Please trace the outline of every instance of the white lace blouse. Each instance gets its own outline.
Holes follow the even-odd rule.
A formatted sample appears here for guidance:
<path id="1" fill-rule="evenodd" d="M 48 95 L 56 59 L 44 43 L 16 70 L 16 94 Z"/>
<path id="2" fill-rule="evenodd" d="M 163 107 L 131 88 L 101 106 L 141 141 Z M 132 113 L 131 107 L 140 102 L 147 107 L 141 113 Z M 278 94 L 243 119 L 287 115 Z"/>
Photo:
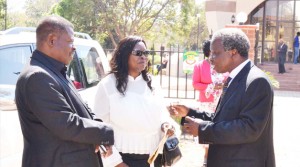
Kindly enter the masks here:
<path id="1" fill-rule="evenodd" d="M 178 126 L 169 115 L 170 114 L 166 111 L 166 107 L 163 101 L 163 97 L 155 91 L 151 91 L 143 79 L 141 75 L 135 78 L 128 76 L 128 82 L 125 96 L 121 94 L 116 88 L 116 80 L 114 74 L 110 74 L 102 79 L 98 85 L 98 89 L 96 93 L 95 101 L 93 110 L 98 117 L 112 126 L 114 130 L 115 142 L 115 146 L 117 150 L 113 154 L 120 152 L 124 153 L 145 154 L 149 154 L 155 150 L 158 145 L 163 133 L 161 130 L 162 123 L 167 122 L 171 123 L 174 126 Z M 113 166 L 123 161 L 119 155 L 114 155 L 109 158 Z"/>

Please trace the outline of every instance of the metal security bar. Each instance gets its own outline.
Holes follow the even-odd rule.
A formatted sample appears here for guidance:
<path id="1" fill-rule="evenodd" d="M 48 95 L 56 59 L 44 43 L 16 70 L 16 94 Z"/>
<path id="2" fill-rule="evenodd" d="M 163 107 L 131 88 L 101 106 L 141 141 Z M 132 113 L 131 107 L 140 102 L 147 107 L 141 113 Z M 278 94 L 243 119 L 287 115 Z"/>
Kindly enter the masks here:
<path id="1" fill-rule="evenodd" d="M 150 71 L 152 74 L 153 85 L 159 85 L 163 92 L 164 97 L 168 98 L 189 99 L 195 99 L 195 91 L 192 84 L 192 74 L 185 74 L 183 71 L 183 51 L 180 51 L 180 46 L 175 46 L 177 47 L 172 46 L 166 50 L 162 45 L 160 50 L 151 50 L 149 57 L 150 61 L 149 66 L 150 64 Z M 104 49 L 109 59 L 111 57 L 113 50 L 111 49 Z M 199 56 L 202 57 L 204 56 Z"/>

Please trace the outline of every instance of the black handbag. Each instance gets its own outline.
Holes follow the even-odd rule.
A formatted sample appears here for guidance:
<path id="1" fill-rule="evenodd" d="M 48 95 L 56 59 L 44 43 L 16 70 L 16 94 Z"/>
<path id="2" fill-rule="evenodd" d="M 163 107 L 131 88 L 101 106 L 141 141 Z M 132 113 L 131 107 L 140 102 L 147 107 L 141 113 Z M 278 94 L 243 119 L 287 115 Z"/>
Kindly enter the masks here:
<path id="1" fill-rule="evenodd" d="M 162 165 L 167 166 L 171 166 L 177 162 L 177 161 L 181 159 L 182 155 L 180 150 L 179 147 L 179 141 L 177 137 L 175 136 L 170 136 L 166 141 L 164 145 L 162 157 Z"/>

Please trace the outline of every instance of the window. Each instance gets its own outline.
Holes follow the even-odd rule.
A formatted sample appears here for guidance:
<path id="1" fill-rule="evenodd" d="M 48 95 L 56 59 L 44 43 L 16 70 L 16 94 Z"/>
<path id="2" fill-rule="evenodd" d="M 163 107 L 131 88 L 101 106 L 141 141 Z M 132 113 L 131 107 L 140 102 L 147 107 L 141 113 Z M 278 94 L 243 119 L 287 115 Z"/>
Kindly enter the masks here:
<path id="1" fill-rule="evenodd" d="M 294 19 L 293 17 L 294 13 L 294 1 L 279 1 L 279 5 L 278 9 L 279 11 L 278 20 L 290 20 L 290 21 Z"/>
<path id="2" fill-rule="evenodd" d="M 68 75 L 70 79 L 73 83 L 77 90 L 78 89 L 82 89 L 84 85 L 83 84 L 83 80 L 78 63 L 77 59 L 77 55 L 75 54 L 73 59 L 69 65 L 68 69 L 67 74 Z"/>
<path id="3" fill-rule="evenodd" d="M 1 110 L 7 110 L 16 109 L 16 108 L 13 102 L 15 93 L 15 86 L 20 73 L 24 67 L 29 61 L 31 54 L 30 44 L 26 46 L 17 46 L 5 47 L 7 48 L 1 47 L 0 50 L 0 101 L 2 106 Z"/>
<path id="4" fill-rule="evenodd" d="M 97 84 L 101 79 L 104 75 L 104 70 L 102 64 L 101 58 L 100 58 L 98 53 L 95 48 L 87 46 L 76 46 L 76 52 L 77 52 L 80 64 L 83 70 L 83 74 L 86 80 L 87 85 L 85 86 L 90 87 Z"/>
<path id="5" fill-rule="evenodd" d="M 24 67 L 29 61 L 31 54 L 31 50 L 30 45 L 26 45 L 28 46 L 17 46 L 0 49 L 0 84 L 15 85 L 17 81 L 19 75 Z"/>
<path id="6" fill-rule="evenodd" d="M 265 17 L 270 20 L 275 20 L 277 19 L 276 15 L 277 11 L 277 2 L 275 1 L 267 1 L 266 4 L 266 15 Z"/>

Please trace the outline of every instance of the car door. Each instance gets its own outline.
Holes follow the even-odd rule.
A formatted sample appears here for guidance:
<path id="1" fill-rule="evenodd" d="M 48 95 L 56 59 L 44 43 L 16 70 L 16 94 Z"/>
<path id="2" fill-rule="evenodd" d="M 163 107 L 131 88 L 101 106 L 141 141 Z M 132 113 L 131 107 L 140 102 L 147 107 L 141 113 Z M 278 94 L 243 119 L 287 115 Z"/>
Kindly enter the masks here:
<path id="1" fill-rule="evenodd" d="M 84 100 L 85 101 L 87 102 L 89 106 L 92 106 L 94 101 L 94 97 L 96 90 L 96 86 L 100 80 L 104 77 L 106 73 L 103 66 L 103 61 L 108 61 L 106 60 L 102 60 L 96 47 L 90 46 L 81 45 L 77 45 L 76 48 L 76 53 L 73 60 L 69 65 L 68 70 L 68 72 L 67 72 L 69 76 L 76 88 L 80 90 L 79 92 Z"/>
<path id="2" fill-rule="evenodd" d="M 14 102 L 15 88 L 16 83 L 20 73 L 25 66 L 29 62 L 32 52 L 35 46 L 31 44 L 18 44 L 16 45 L 8 45 L 0 47 L 0 109 L 0 167 L 14 167 L 21 166 L 22 155 L 23 145 L 23 138 L 18 117 L 18 114 L 16 110 L 16 106 Z"/>
<path id="3" fill-rule="evenodd" d="M 29 62 L 33 49 L 33 45 L 31 44 L 20 44 L 16 45 L 2 46 L 0 48 L 0 103 L 0 109 L 5 110 L 9 109 L 13 106 L 3 105 L 4 100 L 6 103 L 4 104 L 9 104 L 13 103 L 14 97 L 15 86 L 19 75 L 25 66 Z"/>

